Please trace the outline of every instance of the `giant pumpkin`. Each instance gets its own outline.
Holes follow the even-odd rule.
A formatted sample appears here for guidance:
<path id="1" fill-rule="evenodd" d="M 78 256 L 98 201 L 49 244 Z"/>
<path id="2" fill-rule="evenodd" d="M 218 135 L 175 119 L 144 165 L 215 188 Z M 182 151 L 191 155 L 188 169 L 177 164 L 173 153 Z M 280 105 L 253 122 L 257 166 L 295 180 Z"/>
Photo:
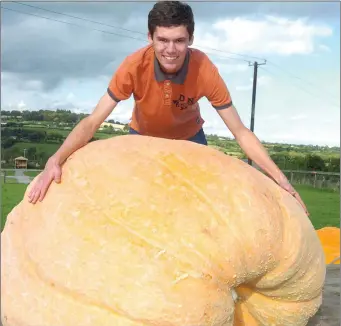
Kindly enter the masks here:
<path id="1" fill-rule="evenodd" d="M 317 233 L 323 248 L 325 256 L 325 260 L 326 264 L 340 264 L 340 229 L 336 227 L 327 226 L 317 230 Z"/>
<path id="2" fill-rule="evenodd" d="M 321 303 L 321 294 L 325 276 L 325 258 L 319 239 L 310 221 L 297 201 L 263 174 L 241 161 L 223 154 L 211 148 L 185 141 L 177 141 L 130 135 L 90 143 L 73 154 L 64 164 L 61 184 L 51 184 L 45 200 L 34 205 L 27 202 L 27 191 L 22 202 L 9 214 L 1 239 L 1 255 L 2 321 L 4 326 L 199 326 L 306 325 L 309 318 L 315 314 Z"/>

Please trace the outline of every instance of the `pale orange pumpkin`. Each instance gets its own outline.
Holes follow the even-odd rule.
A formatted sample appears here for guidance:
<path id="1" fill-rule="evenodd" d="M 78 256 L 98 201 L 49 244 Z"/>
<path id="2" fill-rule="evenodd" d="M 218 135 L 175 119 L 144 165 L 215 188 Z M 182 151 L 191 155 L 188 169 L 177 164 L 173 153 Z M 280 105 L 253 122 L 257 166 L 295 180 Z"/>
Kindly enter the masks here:
<path id="1" fill-rule="evenodd" d="M 321 242 L 325 255 L 325 260 L 326 264 L 340 264 L 340 229 L 336 227 L 324 227 L 316 231 Z"/>
<path id="2" fill-rule="evenodd" d="M 9 214 L 1 239 L 1 255 L 2 321 L 4 326 L 177 326 L 306 325 L 308 320 L 319 309 L 325 274 L 325 257 L 318 237 L 310 221 L 297 201 L 263 174 L 241 161 L 223 154 L 211 148 L 185 141 L 176 141 L 130 135 L 90 143 L 72 155 L 63 166 L 62 184 L 52 184 L 44 201 L 35 205 L 28 203 L 27 192 L 22 202 Z"/>

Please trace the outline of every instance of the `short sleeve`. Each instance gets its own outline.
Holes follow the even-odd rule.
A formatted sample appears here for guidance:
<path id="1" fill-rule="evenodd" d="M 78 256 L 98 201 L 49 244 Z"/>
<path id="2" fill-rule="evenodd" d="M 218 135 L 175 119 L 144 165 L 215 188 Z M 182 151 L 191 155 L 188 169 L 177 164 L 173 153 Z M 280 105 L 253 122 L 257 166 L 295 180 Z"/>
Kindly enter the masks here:
<path id="1" fill-rule="evenodd" d="M 206 97 L 213 107 L 218 110 L 229 108 L 232 104 L 232 100 L 228 89 L 217 68 L 213 63 L 208 60 L 205 72 L 204 81 L 205 88 L 204 92 Z"/>
<path id="2" fill-rule="evenodd" d="M 117 102 L 128 99 L 133 92 L 134 86 L 133 78 L 133 74 L 131 70 L 131 66 L 127 59 L 123 61 L 114 74 L 110 82 L 107 90 L 112 99 Z"/>

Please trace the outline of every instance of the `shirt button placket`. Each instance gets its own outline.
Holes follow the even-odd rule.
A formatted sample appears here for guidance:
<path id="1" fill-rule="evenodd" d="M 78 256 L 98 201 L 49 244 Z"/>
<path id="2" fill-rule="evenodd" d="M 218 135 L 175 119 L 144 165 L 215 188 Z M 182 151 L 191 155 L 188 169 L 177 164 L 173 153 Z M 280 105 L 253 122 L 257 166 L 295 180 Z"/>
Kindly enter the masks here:
<path id="1" fill-rule="evenodd" d="M 172 91 L 171 82 L 167 80 L 166 80 L 164 84 L 164 101 L 165 105 L 171 105 L 171 101 Z"/>

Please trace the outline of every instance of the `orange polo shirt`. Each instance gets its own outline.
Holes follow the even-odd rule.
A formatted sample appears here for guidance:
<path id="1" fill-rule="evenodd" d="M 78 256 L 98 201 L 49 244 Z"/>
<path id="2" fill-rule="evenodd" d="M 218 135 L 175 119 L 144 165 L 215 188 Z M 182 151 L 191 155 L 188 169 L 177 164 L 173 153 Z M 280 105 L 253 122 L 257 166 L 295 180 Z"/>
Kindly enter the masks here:
<path id="1" fill-rule="evenodd" d="M 161 69 L 152 46 L 148 45 L 129 56 L 121 63 L 111 80 L 107 90 L 110 96 L 117 102 L 128 99 L 133 94 L 135 102 L 130 127 L 143 135 L 173 139 L 187 139 L 193 136 L 201 129 L 204 122 L 201 116 L 198 101 L 205 96 L 216 110 L 231 107 L 232 101 L 228 89 L 215 66 L 204 53 L 196 49 L 189 48 L 182 68 L 172 77 L 165 75 Z"/>

